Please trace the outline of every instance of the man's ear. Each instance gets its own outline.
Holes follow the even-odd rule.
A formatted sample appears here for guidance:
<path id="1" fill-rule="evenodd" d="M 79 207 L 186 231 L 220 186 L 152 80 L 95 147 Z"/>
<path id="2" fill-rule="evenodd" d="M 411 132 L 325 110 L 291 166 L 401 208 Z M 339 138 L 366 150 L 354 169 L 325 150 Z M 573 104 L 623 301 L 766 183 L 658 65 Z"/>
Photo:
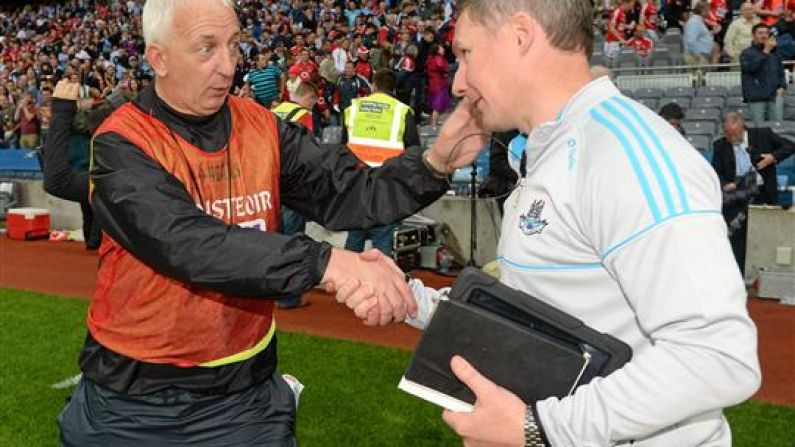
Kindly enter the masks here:
<path id="1" fill-rule="evenodd" d="M 167 58 L 164 47 L 156 43 L 147 45 L 145 53 L 148 62 L 157 76 L 162 77 L 166 76 L 168 71 L 166 62 Z"/>
<path id="2" fill-rule="evenodd" d="M 515 36 L 519 54 L 523 55 L 527 53 L 533 45 L 537 33 L 538 23 L 531 15 L 525 12 L 519 12 L 509 19 L 508 26 Z"/>

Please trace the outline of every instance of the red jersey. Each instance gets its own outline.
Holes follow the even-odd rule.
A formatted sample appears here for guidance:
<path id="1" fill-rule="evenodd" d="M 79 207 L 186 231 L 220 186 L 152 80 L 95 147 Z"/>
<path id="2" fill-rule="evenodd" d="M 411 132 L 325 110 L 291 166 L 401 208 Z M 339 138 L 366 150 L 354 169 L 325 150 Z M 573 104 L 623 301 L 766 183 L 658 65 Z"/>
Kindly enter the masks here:
<path id="1" fill-rule="evenodd" d="M 718 25 L 722 25 L 725 19 L 725 16 L 728 10 L 728 6 L 725 0 L 710 0 L 710 11 L 707 18 L 705 19 L 705 23 L 711 28 L 712 28 Z"/>
<path id="2" fill-rule="evenodd" d="M 414 72 L 416 68 L 416 62 L 414 58 L 408 55 L 405 55 L 399 60 L 397 68 L 399 71 Z"/>
<path id="3" fill-rule="evenodd" d="M 300 45 L 296 45 L 292 47 L 291 47 L 289 51 L 295 57 L 297 57 L 301 52 L 301 51 L 305 49 L 305 47 Z"/>
<path id="4" fill-rule="evenodd" d="M 626 36 L 624 34 L 628 24 L 626 23 L 627 17 L 625 12 L 622 7 L 617 7 L 611 15 L 609 22 L 606 38 L 606 42 L 618 42 Z M 619 34 L 617 35 L 610 31 L 612 26 Z"/>
<path id="5" fill-rule="evenodd" d="M 761 9 L 776 12 L 780 12 L 784 4 L 784 0 L 762 0 Z M 761 22 L 770 26 L 774 25 L 779 18 L 776 16 L 761 16 Z"/>
<path id="6" fill-rule="evenodd" d="M 645 58 L 653 51 L 654 47 L 654 42 L 649 38 L 644 36 L 640 38 L 633 37 L 627 41 L 627 46 L 633 48 L 638 55 Z"/>
<path id="7" fill-rule="evenodd" d="M 648 30 L 656 31 L 657 27 L 657 15 L 658 11 L 653 1 L 650 0 L 642 6 L 641 12 L 641 16 L 644 24 Z"/>
<path id="8" fill-rule="evenodd" d="M 310 74 L 310 75 L 314 75 L 318 73 L 318 68 L 317 64 L 311 61 L 302 62 L 297 63 L 292 67 L 297 67 L 298 72 L 306 72 Z"/>
<path id="9" fill-rule="evenodd" d="M 355 73 L 370 81 L 372 80 L 373 70 L 371 65 L 368 61 L 357 60 L 355 63 Z"/>

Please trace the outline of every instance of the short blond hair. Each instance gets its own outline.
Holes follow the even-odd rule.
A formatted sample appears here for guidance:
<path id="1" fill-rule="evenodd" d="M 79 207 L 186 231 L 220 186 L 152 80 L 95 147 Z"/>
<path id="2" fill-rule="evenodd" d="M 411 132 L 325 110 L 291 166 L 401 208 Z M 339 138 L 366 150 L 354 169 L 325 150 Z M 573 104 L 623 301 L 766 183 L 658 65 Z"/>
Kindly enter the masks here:
<path id="1" fill-rule="evenodd" d="M 495 28 L 501 24 L 510 17 L 519 12 L 528 12 L 541 26 L 547 35 L 552 46 L 563 51 L 584 51 L 590 59 L 593 48 L 593 7 L 590 0 L 459 0 L 458 7 L 461 13 L 468 11 L 471 19 L 490 28 Z"/>

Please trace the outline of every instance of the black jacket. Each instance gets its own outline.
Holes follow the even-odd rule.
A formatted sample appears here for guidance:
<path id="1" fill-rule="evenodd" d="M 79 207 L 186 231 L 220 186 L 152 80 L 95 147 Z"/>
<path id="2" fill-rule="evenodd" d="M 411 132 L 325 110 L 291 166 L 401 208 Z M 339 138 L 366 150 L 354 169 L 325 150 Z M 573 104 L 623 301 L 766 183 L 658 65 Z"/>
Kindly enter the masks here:
<path id="1" fill-rule="evenodd" d="M 103 229 L 117 242 L 144 263 L 156 270 L 181 282 L 231 295 L 262 299 L 306 292 L 320 281 L 325 271 L 331 251 L 330 244 L 315 241 L 302 234 L 288 236 L 230 226 L 198 209 L 182 182 L 129 141 L 115 133 L 104 133 L 94 139 L 94 156 L 92 208 Z M 362 169 L 357 158 L 343 146 L 321 147 L 314 136 L 304 128 L 278 121 L 281 166 L 279 184 L 281 201 L 286 206 L 332 230 L 367 228 L 397 221 L 432 203 L 449 188 L 446 180 L 437 178 L 422 164 L 420 147 L 412 147 L 377 169 Z M 89 336 L 81 360 L 81 367 L 86 377 L 118 392 L 138 394 L 173 386 L 204 392 L 227 392 L 241 389 L 266 379 L 275 368 L 275 343 L 250 360 L 216 368 L 180 368 L 168 365 L 150 365 L 106 350 Z M 196 147 L 213 152 L 225 146 L 232 128 L 231 113 L 227 104 L 215 115 L 200 118 L 185 116 L 169 108 L 149 87 L 136 98 L 134 104 L 164 123 Z"/>
<path id="2" fill-rule="evenodd" d="M 759 161 L 762 153 L 771 153 L 778 162 L 792 155 L 795 148 L 795 144 L 773 132 L 770 128 L 747 128 L 748 135 L 749 153 L 751 161 L 755 166 Z M 719 178 L 721 186 L 736 181 L 736 163 L 733 146 L 724 136 L 714 143 L 714 151 L 713 166 Z M 774 164 L 758 172 L 764 181 L 757 203 L 777 205 L 776 165 Z"/>
<path id="3" fill-rule="evenodd" d="M 743 96 L 745 102 L 767 101 L 776 98 L 777 89 L 782 88 L 786 89 L 786 80 L 782 60 L 775 49 L 767 55 L 759 44 L 754 43 L 740 53 L 740 60 L 742 75 L 741 79 Z"/>

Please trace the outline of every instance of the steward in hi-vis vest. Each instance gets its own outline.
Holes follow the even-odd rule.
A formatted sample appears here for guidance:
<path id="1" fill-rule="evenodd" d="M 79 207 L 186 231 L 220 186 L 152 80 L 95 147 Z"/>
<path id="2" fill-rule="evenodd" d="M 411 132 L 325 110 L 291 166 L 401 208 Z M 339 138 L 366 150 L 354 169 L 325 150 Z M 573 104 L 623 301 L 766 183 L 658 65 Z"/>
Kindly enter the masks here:
<path id="1" fill-rule="evenodd" d="M 351 106 L 345 110 L 344 124 L 347 131 L 343 133 L 347 140 L 348 147 L 361 161 L 369 166 L 380 166 L 390 159 L 401 155 L 406 148 L 420 145 L 417 128 L 411 108 L 386 93 L 394 91 L 396 76 L 392 70 L 382 70 L 376 73 L 374 80 L 375 93 L 367 97 L 353 100 Z M 397 220 L 388 224 L 364 230 L 349 231 L 345 245 L 347 251 L 363 252 L 366 239 L 371 239 L 373 247 L 381 251 L 387 256 L 392 256 L 395 224 Z"/>
<path id="2" fill-rule="evenodd" d="M 273 113 L 284 121 L 302 124 L 311 130 L 315 129 L 311 117 L 311 111 L 295 103 L 288 101 L 284 101 L 272 109 Z"/>
<path id="3" fill-rule="evenodd" d="M 394 86 L 394 72 L 386 70 L 376 74 L 374 84 L 375 92 L 367 97 L 354 99 L 351 106 L 344 110 L 344 124 L 347 131 L 347 145 L 356 156 L 369 166 L 381 166 L 387 159 L 400 155 L 406 147 L 414 144 L 419 145 L 419 140 L 412 109 L 388 94 Z"/>

